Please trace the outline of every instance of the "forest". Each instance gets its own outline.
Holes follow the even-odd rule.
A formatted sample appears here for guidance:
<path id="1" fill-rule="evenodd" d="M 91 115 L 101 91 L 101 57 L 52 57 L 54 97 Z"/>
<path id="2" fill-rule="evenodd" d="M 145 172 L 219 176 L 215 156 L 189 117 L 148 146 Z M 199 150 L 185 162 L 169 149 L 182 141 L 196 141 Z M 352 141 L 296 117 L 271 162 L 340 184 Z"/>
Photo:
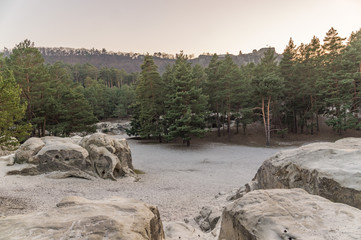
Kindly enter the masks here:
<path id="1" fill-rule="evenodd" d="M 42 136 L 46 135 L 67 136 L 74 132 L 94 132 L 94 123 L 107 118 L 131 118 L 131 129 L 127 133 L 144 138 L 157 138 L 160 142 L 181 139 L 189 146 L 192 138 L 201 137 L 212 127 L 217 128 L 217 135 L 232 133 L 231 122 L 235 122 L 235 132 L 239 132 L 240 127 L 245 134 L 248 125 L 259 120 L 263 124 L 266 144 L 269 145 L 273 134 L 283 135 L 288 133 L 299 134 L 313 134 L 320 130 L 320 119 L 326 119 L 326 124 L 332 127 L 338 135 L 349 129 L 361 130 L 361 31 L 353 32 L 347 40 L 339 36 L 335 29 L 331 28 L 326 34 L 322 43 L 317 37 L 313 37 L 310 42 L 296 46 L 291 38 L 283 53 L 281 61 L 277 61 L 277 56 L 273 48 L 269 48 L 264 54 L 259 64 L 251 63 L 239 67 L 228 53 L 223 59 L 214 54 L 208 66 L 204 67 L 190 62 L 188 56 L 182 52 L 176 55 L 175 63 L 167 67 L 164 73 L 160 74 L 152 56 L 145 54 L 140 73 L 130 73 L 111 67 L 96 67 L 87 63 L 71 65 L 60 62 L 46 65 L 39 49 L 29 40 L 25 40 L 0 59 L 0 145 L 14 144 L 31 136 Z"/>

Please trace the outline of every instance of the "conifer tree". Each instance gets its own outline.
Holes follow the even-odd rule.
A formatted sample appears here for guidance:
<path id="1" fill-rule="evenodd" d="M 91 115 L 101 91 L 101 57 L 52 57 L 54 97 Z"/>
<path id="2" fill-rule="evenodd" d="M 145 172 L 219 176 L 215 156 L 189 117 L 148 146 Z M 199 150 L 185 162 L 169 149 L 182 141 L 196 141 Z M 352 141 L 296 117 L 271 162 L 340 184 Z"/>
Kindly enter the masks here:
<path id="1" fill-rule="evenodd" d="M 164 128 L 162 120 L 164 113 L 164 98 L 162 78 L 160 76 L 157 70 L 157 67 L 154 62 L 152 56 L 146 55 L 143 63 L 141 67 L 142 71 L 141 72 L 139 81 L 138 85 L 136 89 L 136 98 L 139 105 L 139 116 L 140 128 L 139 133 L 141 137 L 145 137 L 149 136 L 158 137 L 161 143 L 164 132 Z"/>
<path id="2" fill-rule="evenodd" d="M 202 93 L 202 89 L 198 87 L 196 83 L 197 81 L 192 74 L 192 69 L 190 65 L 187 61 L 187 57 L 181 52 L 177 57 L 176 63 L 173 67 L 172 80 L 171 82 L 174 92 L 168 95 L 168 107 L 166 117 L 170 125 L 168 131 L 168 138 L 173 139 L 179 137 L 189 146 L 192 137 L 200 137 L 204 135 L 205 119 L 207 107 L 207 97 Z"/>
<path id="3" fill-rule="evenodd" d="M 18 84 L 17 84 L 11 71 L 5 68 L 1 68 L 0 71 L 0 147 L 3 146 L 10 147 L 14 146 L 27 137 L 31 128 L 31 124 L 22 124 L 21 121 L 25 114 L 26 107 L 26 103 L 21 103 L 20 98 L 21 90 Z"/>
<path id="4" fill-rule="evenodd" d="M 271 127 L 271 113 L 272 111 L 271 107 L 272 101 L 274 104 L 278 97 L 282 95 L 282 91 L 284 87 L 283 79 L 280 75 L 278 69 L 277 63 L 274 54 L 274 50 L 270 48 L 265 52 L 264 56 L 261 60 L 261 62 L 256 69 L 257 73 L 253 82 L 257 96 L 261 101 L 261 109 L 266 139 L 266 145 L 270 145 Z M 274 112 L 272 114 L 276 113 Z"/>
<path id="5" fill-rule="evenodd" d="M 39 51 L 30 40 L 24 40 L 15 47 L 9 57 L 6 59 L 8 67 L 13 71 L 15 78 L 22 90 L 21 95 L 22 101 L 27 103 L 26 118 L 34 127 L 32 135 L 35 135 L 35 129 L 37 129 L 39 136 L 43 136 L 45 133 L 46 123 L 47 121 L 44 106 L 47 101 L 47 91 L 49 87 L 49 75 L 44 64 L 44 60 Z"/>
<path id="6" fill-rule="evenodd" d="M 297 76 L 296 70 L 297 62 L 296 56 L 297 52 L 296 46 L 291 37 L 289 42 L 285 49 L 283 53 L 283 57 L 280 63 L 280 72 L 285 82 L 285 88 L 286 96 L 285 94 L 287 118 L 286 121 L 289 128 L 292 132 L 297 133 L 297 122 L 298 102 L 300 102 L 299 89 L 299 82 Z"/>
<path id="7" fill-rule="evenodd" d="M 326 34 L 324 39 L 323 50 L 324 53 L 323 58 L 323 62 L 325 66 L 325 74 L 324 78 L 327 85 L 327 93 L 325 99 L 327 106 L 327 112 L 329 119 L 325 122 L 331 126 L 341 135 L 343 129 L 344 131 L 348 127 L 344 123 L 345 117 L 345 113 L 349 110 L 350 104 L 350 99 L 348 98 L 348 94 L 343 94 L 343 92 L 347 92 L 350 87 L 350 84 L 341 81 L 342 76 L 341 59 L 341 52 L 345 47 L 343 43 L 345 39 L 340 37 L 335 29 L 331 28 Z"/>
<path id="8" fill-rule="evenodd" d="M 221 83 L 219 87 L 220 88 L 217 94 L 220 94 L 222 97 L 222 101 L 224 105 L 224 110 L 226 114 L 227 118 L 227 130 L 228 136 L 230 133 L 231 111 L 234 110 L 234 103 L 236 102 L 235 97 L 237 93 L 237 89 L 236 84 L 240 78 L 240 73 L 237 65 L 233 61 L 233 60 L 229 54 L 227 54 L 224 60 L 222 60 L 219 66 L 219 80 Z"/>
<path id="9" fill-rule="evenodd" d="M 220 118 L 220 114 L 223 110 L 222 109 L 223 104 L 222 102 L 222 98 L 220 94 L 220 88 L 222 84 L 220 81 L 220 74 L 219 70 L 220 62 L 218 58 L 217 54 L 214 54 L 208 66 L 205 70 L 207 76 L 206 91 L 209 97 L 209 102 L 211 111 L 216 114 L 215 119 L 215 123 L 217 127 L 217 136 L 219 137 L 221 136 L 220 125 L 221 127 Z"/>

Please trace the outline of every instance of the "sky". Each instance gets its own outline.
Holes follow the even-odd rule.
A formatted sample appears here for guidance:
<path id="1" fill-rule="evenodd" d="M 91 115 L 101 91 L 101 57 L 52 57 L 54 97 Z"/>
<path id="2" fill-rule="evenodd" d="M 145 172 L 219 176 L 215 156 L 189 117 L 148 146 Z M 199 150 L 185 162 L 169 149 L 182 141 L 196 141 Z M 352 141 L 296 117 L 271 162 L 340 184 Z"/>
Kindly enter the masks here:
<path id="1" fill-rule="evenodd" d="M 352 32 L 361 29 L 361 0 L 182 0 L 0 0 L 0 51 L 5 47 L 12 48 L 21 41 L 28 39 L 34 42 L 36 47 L 60 47 L 105 49 L 111 51 L 146 53 L 163 52 L 174 54 L 182 50 L 187 54 L 193 54 L 198 55 L 206 52 L 221 54 L 227 53 L 236 54 L 240 51 L 248 53 L 255 49 L 266 47 L 275 47 L 278 53 L 282 53 L 291 36 L 297 46 L 301 43 L 309 43 L 313 36 L 323 39 L 330 28 L 334 27 L 341 37 L 349 37 Z"/>

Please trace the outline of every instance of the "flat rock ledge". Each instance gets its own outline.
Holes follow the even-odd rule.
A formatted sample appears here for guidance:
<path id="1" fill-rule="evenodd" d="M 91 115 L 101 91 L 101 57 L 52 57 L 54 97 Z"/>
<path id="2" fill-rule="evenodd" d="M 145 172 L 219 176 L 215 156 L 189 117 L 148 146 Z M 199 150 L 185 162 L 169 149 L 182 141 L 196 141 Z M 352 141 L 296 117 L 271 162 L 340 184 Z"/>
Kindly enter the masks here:
<path id="1" fill-rule="evenodd" d="M 361 239 L 361 211 L 353 207 L 339 203 L 334 203 L 326 199 L 319 196 L 309 194 L 302 189 L 274 189 L 270 190 L 258 190 L 249 192 L 229 206 L 223 211 L 221 228 L 219 240 L 279 240 L 283 239 L 288 240 L 342 240 Z"/>
<path id="2" fill-rule="evenodd" d="M 13 162 L 17 164 L 23 164 L 21 163 L 31 164 L 31 167 L 27 167 L 23 169 L 8 172 L 9 175 L 17 174 L 26 175 L 34 175 L 48 173 L 50 177 L 55 178 L 76 177 L 88 179 L 92 179 L 98 177 L 105 179 L 110 179 L 114 180 L 126 176 L 134 177 L 136 180 L 140 180 L 134 172 L 132 161 L 131 152 L 128 144 L 125 139 L 115 139 L 108 135 L 100 133 L 96 133 L 83 137 L 75 136 L 71 138 L 50 137 L 38 138 L 31 138 L 24 142 L 16 152 L 14 157 Z"/>
<path id="3" fill-rule="evenodd" d="M 309 144 L 296 149 L 282 151 L 265 161 L 259 169 L 251 182 L 240 188 L 238 192 L 232 196 L 229 196 L 228 200 L 234 200 L 239 198 L 249 191 L 260 189 L 278 189 L 301 188 L 312 194 L 321 196 L 335 202 L 343 203 L 361 209 L 361 138 L 345 138 L 332 143 L 326 142 Z"/>
<path id="4" fill-rule="evenodd" d="M 165 239 L 162 222 L 157 207 L 135 200 L 117 197 L 112 198 L 105 200 L 89 200 L 79 197 L 66 197 L 52 209 L 46 212 L 36 212 L 31 214 L 10 216 L 4 218 L 0 218 L 0 240 L 35 239 L 113 239 L 136 240 L 161 240 Z"/>

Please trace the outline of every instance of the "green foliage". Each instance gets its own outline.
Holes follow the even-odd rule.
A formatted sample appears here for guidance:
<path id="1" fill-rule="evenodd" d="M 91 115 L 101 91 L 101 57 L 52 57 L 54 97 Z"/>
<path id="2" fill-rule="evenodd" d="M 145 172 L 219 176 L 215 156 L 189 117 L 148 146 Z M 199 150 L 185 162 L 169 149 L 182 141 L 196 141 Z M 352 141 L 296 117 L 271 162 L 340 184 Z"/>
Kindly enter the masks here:
<path id="1" fill-rule="evenodd" d="M 333 27 L 326 34 L 322 47 L 317 37 L 313 37 L 310 42 L 296 46 L 291 38 L 285 49 L 279 66 L 273 49 L 268 49 L 259 64 L 250 64 L 239 67 L 232 61 L 237 58 L 228 54 L 220 57 L 214 54 L 208 66 L 205 70 L 199 65 L 191 66 L 189 61 L 183 53 L 179 54 L 174 65 L 167 67 L 163 75 L 159 75 L 158 70 L 151 56 L 145 56 L 141 72 L 128 74 L 123 70 L 105 67 L 97 68 L 90 64 L 77 64 L 72 66 L 61 63 L 46 66 L 40 53 L 28 39 L 16 46 L 6 61 L 0 61 L 3 79 L 10 79 L 11 74 L 4 71 L 6 67 L 10 69 L 20 89 L 20 106 L 26 106 L 24 121 L 33 125 L 32 135 L 43 136 L 47 130 L 53 135 L 68 135 L 74 131 L 92 131 L 92 124 L 97 120 L 132 116 L 131 128 L 128 134 L 138 135 L 142 137 L 155 137 L 171 139 L 180 138 L 189 144 L 192 137 L 201 137 L 204 133 L 205 119 L 213 120 L 211 126 L 217 126 L 219 137 L 221 127 L 227 123 L 229 133 L 231 120 L 236 120 L 238 134 L 238 127 L 241 123 L 245 132 L 246 126 L 260 119 L 264 124 L 267 143 L 269 143 L 271 132 L 276 132 L 282 136 L 289 131 L 295 133 L 313 133 L 319 130 L 319 115 L 327 118 L 326 123 L 331 126 L 340 134 L 348 129 L 360 129 L 361 95 L 361 31 L 353 33 L 346 44 Z M 20 129 L 21 119 L 16 118 L 11 124 Z M 4 117 L 12 113 L 8 108 Z"/>
<path id="2" fill-rule="evenodd" d="M 27 103 L 26 118 L 34 127 L 33 134 L 35 133 L 35 129 L 42 130 L 42 136 L 45 131 L 44 127 L 46 123 L 45 111 L 44 106 L 47 101 L 47 96 L 46 92 L 49 86 L 49 75 L 44 64 L 44 60 L 38 50 L 30 40 L 24 40 L 15 47 L 10 55 L 6 60 L 8 66 L 13 72 L 17 82 L 22 89 L 21 100 Z"/>
<path id="3" fill-rule="evenodd" d="M 136 89 L 136 100 L 139 106 L 138 119 L 140 126 L 138 133 L 141 137 L 149 137 L 147 136 L 159 137 L 159 141 L 162 141 L 162 137 L 164 134 L 164 128 L 162 120 L 164 113 L 164 101 L 165 99 L 162 79 L 157 71 L 157 67 L 154 62 L 152 56 L 146 55 L 143 63 L 141 67 L 142 69 L 138 85 Z"/>
<path id="4" fill-rule="evenodd" d="M 21 103 L 20 98 L 21 90 L 19 86 L 15 80 L 12 72 L 6 69 L 0 69 L 0 147 L 5 146 L 9 147 L 14 146 L 25 139 L 29 135 L 29 131 L 31 128 L 31 124 L 22 124 L 21 121 L 25 114 L 26 107 L 26 103 Z"/>
<path id="5" fill-rule="evenodd" d="M 170 84 L 174 90 L 167 96 L 168 107 L 166 115 L 166 119 L 169 125 L 167 137 L 171 139 L 179 137 L 189 146 L 192 137 L 200 137 L 204 135 L 205 120 L 207 108 L 207 96 L 202 93 L 202 89 L 196 85 L 199 80 L 193 76 L 191 65 L 187 62 L 187 58 L 182 52 L 177 55 L 177 59 L 172 71 Z"/>

